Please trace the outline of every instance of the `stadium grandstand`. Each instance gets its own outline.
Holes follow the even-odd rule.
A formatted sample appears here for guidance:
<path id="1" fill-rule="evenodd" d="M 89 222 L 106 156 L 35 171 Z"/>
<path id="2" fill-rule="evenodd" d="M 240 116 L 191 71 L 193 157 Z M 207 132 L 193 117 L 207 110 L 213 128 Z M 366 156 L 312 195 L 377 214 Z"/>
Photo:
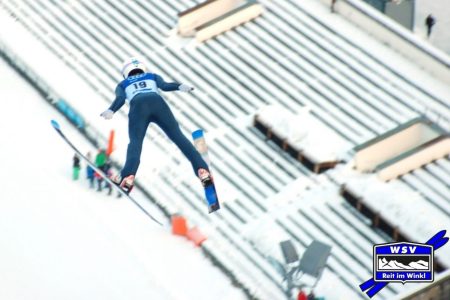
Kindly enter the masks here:
<path id="1" fill-rule="evenodd" d="M 114 88 L 121 79 L 119 65 L 129 55 L 141 55 L 164 79 L 188 83 L 196 88 L 192 93 L 164 93 L 186 135 L 199 128 L 205 129 L 217 190 L 222 207 L 217 213 L 207 214 L 203 193 L 182 155 L 157 127 L 151 127 L 147 133 L 137 185 L 168 217 L 181 213 L 208 236 L 201 250 L 252 299 L 296 299 L 299 290 L 313 291 L 317 299 L 367 299 L 358 286 L 373 276 L 373 245 L 403 241 L 423 243 L 440 230 L 450 228 L 450 58 L 362 1 L 338 0 L 331 14 L 330 1 L 314 0 L 247 1 L 155 0 L 124 1 L 114 0 L 2 0 L 0 4 L 0 25 L 9 29 L 0 36 L 0 54 L 17 69 L 96 146 L 106 144 L 111 124 L 116 131 L 116 148 L 111 157 L 117 166 L 123 166 L 127 141 L 127 115 L 123 112 L 110 124 L 98 116 L 114 99 Z M 419 298 L 420 291 L 415 284 L 389 284 L 376 295 L 380 299 L 443 299 L 450 265 L 450 245 L 435 252 L 434 266 L 442 292 L 434 298 Z M 309 276 L 291 276 L 290 270 L 301 270 L 303 264 L 288 260 L 288 255 L 302 257 L 311 246 L 322 245 L 324 265 Z M 234 2 L 227 11 L 202 24 L 194 24 L 181 34 L 180 27 L 186 18 L 217 2 Z M 424 293 L 432 289 L 423 283 Z"/>

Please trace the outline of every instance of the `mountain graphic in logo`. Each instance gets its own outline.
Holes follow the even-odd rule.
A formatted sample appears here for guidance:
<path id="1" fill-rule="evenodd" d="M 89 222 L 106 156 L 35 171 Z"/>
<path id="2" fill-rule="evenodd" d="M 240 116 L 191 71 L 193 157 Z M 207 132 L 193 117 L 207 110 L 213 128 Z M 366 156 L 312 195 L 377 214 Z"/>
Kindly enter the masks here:
<path id="1" fill-rule="evenodd" d="M 378 270 L 429 270 L 429 260 L 427 256 L 422 256 L 424 257 L 418 256 L 394 256 L 388 255 L 390 256 L 378 256 Z"/>
<path id="2" fill-rule="evenodd" d="M 434 278 L 433 262 L 434 250 L 433 245 L 405 242 L 398 242 L 396 243 L 389 243 L 374 245 L 373 260 L 373 281 L 382 283 L 397 282 L 405 283 L 408 282 L 433 282 Z"/>

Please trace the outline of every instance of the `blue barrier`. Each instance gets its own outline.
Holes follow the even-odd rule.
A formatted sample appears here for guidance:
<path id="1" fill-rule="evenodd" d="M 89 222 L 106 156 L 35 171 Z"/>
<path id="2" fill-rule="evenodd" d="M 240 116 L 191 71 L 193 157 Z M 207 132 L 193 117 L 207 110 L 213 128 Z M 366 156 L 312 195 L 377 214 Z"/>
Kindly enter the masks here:
<path id="1" fill-rule="evenodd" d="M 69 104 L 62 99 L 59 99 L 56 103 L 55 105 L 59 111 L 65 115 L 73 124 L 79 128 L 84 129 L 85 127 L 85 123 L 83 117 L 76 112 Z"/>

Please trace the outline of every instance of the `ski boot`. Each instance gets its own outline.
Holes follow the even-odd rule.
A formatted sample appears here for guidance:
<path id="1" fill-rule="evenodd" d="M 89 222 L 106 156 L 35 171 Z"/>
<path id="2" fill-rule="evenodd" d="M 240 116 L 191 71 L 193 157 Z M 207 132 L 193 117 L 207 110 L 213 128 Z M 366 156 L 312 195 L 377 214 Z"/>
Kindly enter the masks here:
<path id="1" fill-rule="evenodd" d="M 204 188 L 205 188 L 213 184 L 213 179 L 209 171 L 205 169 L 201 168 L 199 169 L 198 170 L 198 176 Z"/>
<path id="2" fill-rule="evenodd" d="M 198 176 L 202 184 L 204 189 L 205 195 L 208 205 L 208 209 L 209 213 L 211 213 L 221 208 L 218 200 L 216 191 L 211 173 L 208 170 L 201 168 L 198 171 Z"/>
<path id="3" fill-rule="evenodd" d="M 111 180 L 117 185 L 127 194 L 129 194 L 133 188 L 134 186 L 134 181 L 135 177 L 134 175 L 130 175 L 124 178 L 123 178 L 119 175 L 117 175 L 111 178 Z"/>

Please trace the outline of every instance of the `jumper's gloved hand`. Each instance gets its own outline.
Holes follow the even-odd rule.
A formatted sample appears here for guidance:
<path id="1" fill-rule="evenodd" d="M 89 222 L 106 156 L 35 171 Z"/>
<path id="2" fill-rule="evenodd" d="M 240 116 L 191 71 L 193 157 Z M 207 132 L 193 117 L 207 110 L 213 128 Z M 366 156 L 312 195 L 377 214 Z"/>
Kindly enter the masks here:
<path id="1" fill-rule="evenodd" d="M 178 89 L 183 92 L 189 92 L 194 90 L 194 88 L 190 86 L 185 84 L 181 84 Z"/>
<path id="2" fill-rule="evenodd" d="M 112 118 L 114 114 L 115 113 L 111 110 L 109 109 L 105 111 L 100 114 L 100 116 L 107 120 L 112 119 Z"/>

